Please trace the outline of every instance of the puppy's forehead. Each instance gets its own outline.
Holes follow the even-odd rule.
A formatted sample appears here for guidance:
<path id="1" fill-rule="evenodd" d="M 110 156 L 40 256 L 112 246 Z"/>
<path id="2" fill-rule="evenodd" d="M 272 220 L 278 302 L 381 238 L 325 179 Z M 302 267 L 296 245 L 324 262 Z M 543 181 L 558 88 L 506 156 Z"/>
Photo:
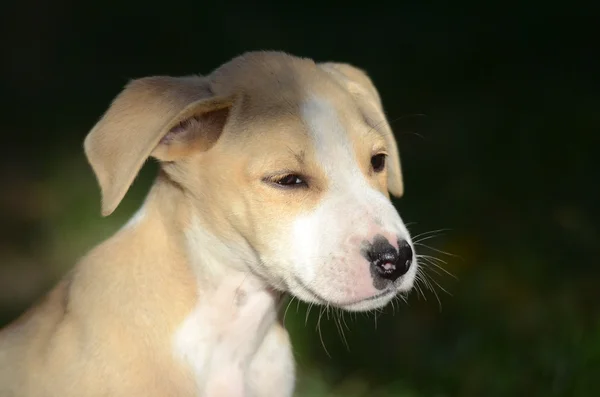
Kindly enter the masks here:
<path id="1" fill-rule="evenodd" d="M 336 177 L 340 182 L 360 173 L 356 151 L 370 150 L 366 148 L 365 133 L 370 129 L 358 104 L 348 90 L 312 60 L 299 58 L 280 53 L 262 52 L 243 55 L 220 67 L 210 77 L 212 91 L 219 95 L 237 95 L 230 131 L 236 131 L 227 138 L 234 140 L 236 145 L 242 145 L 246 153 L 252 153 L 261 157 L 280 155 L 284 150 L 287 154 L 302 153 L 315 160 L 324 173 L 332 178 L 342 169 L 347 170 L 347 178 Z"/>
<path id="2" fill-rule="evenodd" d="M 323 157 L 334 157 L 347 159 L 351 152 L 351 142 L 349 138 L 348 128 L 344 124 L 341 119 L 341 114 L 330 100 L 322 96 L 315 95 L 306 97 L 301 105 L 300 112 L 303 121 L 306 126 L 308 134 L 314 143 L 318 153 Z"/>
<path id="3" fill-rule="evenodd" d="M 253 52 L 238 57 L 223 65 L 213 72 L 210 77 L 211 89 L 218 95 L 237 95 L 242 102 L 242 111 L 245 116 L 254 116 L 266 112 L 276 116 L 285 113 L 298 115 L 306 98 L 318 94 L 329 97 L 336 97 L 336 102 L 343 101 L 348 94 L 329 74 L 316 65 L 313 60 L 300 58 L 277 52 Z"/>

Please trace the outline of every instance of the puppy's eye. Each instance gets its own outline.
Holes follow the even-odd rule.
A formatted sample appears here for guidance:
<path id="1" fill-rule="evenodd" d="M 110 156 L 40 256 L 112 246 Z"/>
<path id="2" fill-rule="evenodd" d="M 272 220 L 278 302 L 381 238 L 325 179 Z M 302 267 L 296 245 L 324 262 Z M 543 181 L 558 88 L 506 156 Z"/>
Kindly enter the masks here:
<path id="1" fill-rule="evenodd" d="M 296 174 L 286 174 L 288 175 L 278 176 L 271 179 L 270 178 L 270 182 L 281 187 L 292 188 L 303 187 L 307 186 L 307 184 L 302 177 Z"/>
<path id="2" fill-rule="evenodd" d="M 378 173 L 384 170 L 386 161 L 386 155 L 385 153 L 381 153 L 375 155 L 371 157 L 371 164 L 375 172 Z"/>

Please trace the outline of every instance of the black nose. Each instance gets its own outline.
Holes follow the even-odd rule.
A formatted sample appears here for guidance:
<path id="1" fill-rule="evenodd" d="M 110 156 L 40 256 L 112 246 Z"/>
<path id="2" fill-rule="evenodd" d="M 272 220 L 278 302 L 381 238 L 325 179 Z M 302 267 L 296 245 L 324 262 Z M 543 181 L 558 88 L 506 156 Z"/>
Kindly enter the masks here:
<path id="1" fill-rule="evenodd" d="M 403 275 L 407 273 L 411 265 L 413 257 L 413 253 L 409 244 L 405 241 L 399 241 L 399 248 L 398 250 L 389 243 L 387 239 L 383 238 L 376 238 L 374 242 L 366 253 L 367 257 L 377 274 L 382 278 L 389 280 L 394 281 Z"/>

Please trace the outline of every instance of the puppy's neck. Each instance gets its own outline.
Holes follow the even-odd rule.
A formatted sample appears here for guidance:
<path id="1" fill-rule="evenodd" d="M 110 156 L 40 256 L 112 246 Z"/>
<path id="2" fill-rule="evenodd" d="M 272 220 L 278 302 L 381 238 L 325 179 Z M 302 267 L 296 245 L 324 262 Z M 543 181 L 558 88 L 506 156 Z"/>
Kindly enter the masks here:
<path id="1" fill-rule="evenodd" d="M 252 273 L 245 262 L 250 254 L 244 246 L 224 239 L 212 232 L 193 198 L 163 177 L 159 177 L 143 206 L 141 220 L 136 220 L 122 232 L 132 231 L 146 241 L 160 241 L 157 250 L 169 250 L 172 260 L 171 264 L 156 264 L 170 267 L 164 271 L 177 268 L 176 274 L 184 274 L 195 287 L 189 285 L 184 296 L 188 310 L 182 316 L 178 316 L 170 337 L 174 353 L 190 370 L 197 388 L 211 394 L 214 388 L 221 387 L 218 380 L 226 380 L 227 384 L 242 385 L 252 358 L 276 320 L 277 310 L 280 296 L 259 277 Z M 149 232 L 148 239 L 143 235 Z M 211 350 L 219 352 L 214 355 Z M 180 278 L 178 282 L 186 282 Z M 169 291 L 177 291 L 176 287 Z"/>

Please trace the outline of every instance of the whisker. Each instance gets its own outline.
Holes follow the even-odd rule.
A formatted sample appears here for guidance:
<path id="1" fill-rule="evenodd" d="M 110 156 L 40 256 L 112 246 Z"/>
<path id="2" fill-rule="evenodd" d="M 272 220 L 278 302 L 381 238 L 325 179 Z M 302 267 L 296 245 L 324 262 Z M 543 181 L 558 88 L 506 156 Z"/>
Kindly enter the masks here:
<path id="1" fill-rule="evenodd" d="M 350 331 L 350 328 L 347 323 L 345 317 L 346 312 L 344 310 L 340 310 L 341 316 L 342 321 L 347 330 Z"/>
<path id="2" fill-rule="evenodd" d="M 426 256 L 420 256 L 421 261 L 419 262 L 423 264 L 428 268 L 433 271 L 437 274 L 440 274 L 429 266 L 433 266 L 436 269 L 438 269 L 447 275 L 455 279 L 456 280 L 458 280 L 458 277 L 434 261 L 434 259 L 438 259 L 437 258 Z M 442 261 L 445 265 L 447 263 L 443 261 Z"/>
<path id="3" fill-rule="evenodd" d="M 424 271 L 426 268 L 426 270 L 431 272 L 438 276 L 442 276 L 442 272 L 441 274 L 437 269 L 430 267 L 426 267 L 425 269 L 424 267 Z M 429 264 L 428 264 L 426 265 L 431 265 Z"/>
<path id="4" fill-rule="evenodd" d="M 409 305 L 408 298 L 408 296 L 403 293 L 397 295 L 401 301 L 402 300 L 406 305 Z"/>
<path id="5" fill-rule="evenodd" d="M 439 282 L 434 278 L 430 276 L 429 277 L 430 281 L 436 284 L 437 287 L 450 296 L 452 296 L 453 295 L 440 285 Z M 431 270 L 433 269 L 428 269 Z"/>
<path id="6" fill-rule="evenodd" d="M 461 256 L 446 252 L 442 250 L 440 250 L 425 244 L 423 244 L 419 242 L 420 243 L 414 243 L 412 244 L 418 245 L 442 254 L 464 260 Z"/>
<path id="7" fill-rule="evenodd" d="M 328 351 L 325 345 L 321 329 L 321 320 L 324 309 L 321 306 L 319 316 L 317 322 L 317 328 L 322 347 L 329 358 L 331 358 L 331 356 Z"/>
<path id="8" fill-rule="evenodd" d="M 428 286 L 429 290 L 433 292 L 438 302 L 440 310 L 440 313 L 442 310 L 442 304 L 438 294 L 437 293 L 437 292 L 429 280 L 431 277 L 425 272 L 423 272 L 423 279 L 427 286 Z"/>
<path id="9" fill-rule="evenodd" d="M 307 312 L 306 310 L 305 323 L 305 328 L 307 325 L 307 323 L 310 313 L 311 310 L 314 305 L 315 304 L 311 302 L 308 307 Z"/>
<path id="10" fill-rule="evenodd" d="M 451 229 L 447 228 L 443 228 L 441 229 L 440 229 L 428 231 L 412 236 L 413 241 L 417 240 L 420 237 L 427 236 L 433 234 L 437 234 L 442 233 L 447 231 L 451 231 Z"/>
<path id="11" fill-rule="evenodd" d="M 432 234 L 425 236 L 423 236 L 419 238 L 415 241 L 416 240 L 413 240 L 413 244 L 418 244 L 423 242 L 440 236 L 444 234 L 440 233 L 438 234 Z"/>
<path id="12" fill-rule="evenodd" d="M 293 295 L 292 295 L 288 303 L 284 312 L 283 321 L 284 326 L 286 322 L 286 320 L 287 312 L 291 304 L 295 298 Z"/>
<path id="13" fill-rule="evenodd" d="M 430 255 L 422 254 L 416 254 L 417 258 L 427 260 L 431 260 L 437 263 L 441 263 L 445 265 L 449 264 L 447 262 L 447 261 L 441 259 Z"/>
<path id="14" fill-rule="evenodd" d="M 340 318 L 340 310 L 336 308 L 334 312 L 335 314 L 336 312 L 336 318 L 335 316 L 334 321 L 338 330 L 338 332 L 341 337 L 342 341 L 346 347 L 347 351 L 350 351 L 350 348 L 344 332 Z"/>
<path id="15" fill-rule="evenodd" d="M 422 269 L 419 269 L 419 270 L 415 276 L 415 287 L 419 295 L 419 292 L 422 297 L 423 297 L 424 301 L 427 301 L 426 295 L 424 293 L 421 287 L 421 283 L 424 283 L 422 279 L 421 272 L 422 274 Z"/>

